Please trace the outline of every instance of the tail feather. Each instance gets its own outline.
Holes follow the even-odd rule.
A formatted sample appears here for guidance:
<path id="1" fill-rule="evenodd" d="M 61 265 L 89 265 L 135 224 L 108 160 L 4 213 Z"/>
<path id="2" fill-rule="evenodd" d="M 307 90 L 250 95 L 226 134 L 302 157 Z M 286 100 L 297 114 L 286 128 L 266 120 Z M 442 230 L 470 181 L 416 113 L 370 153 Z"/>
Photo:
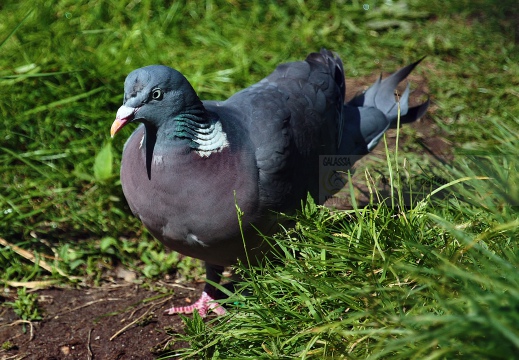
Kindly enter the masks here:
<path id="1" fill-rule="evenodd" d="M 405 124 L 413 122 L 422 117 L 426 112 L 430 104 L 430 99 L 428 98 L 425 102 L 417 106 L 409 108 L 406 115 L 405 116 L 401 116 L 400 120 L 400 124 Z M 396 128 L 398 122 L 394 121 L 393 121 L 391 125 L 391 128 Z"/>
<path id="2" fill-rule="evenodd" d="M 353 106 L 374 107 L 381 111 L 389 117 L 397 117 L 397 104 L 394 96 L 394 92 L 399 83 L 406 79 L 407 77 L 412 71 L 425 57 L 397 71 L 383 80 L 380 76 L 373 85 L 363 93 L 357 96 L 348 103 Z M 404 116 L 407 112 L 408 108 L 409 84 L 400 99 L 400 108 L 401 116 Z"/>
<path id="3" fill-rule="evenodd" d="M 414 107 L 409 107 L 409 100 L 410 88 L 408 84 L 398 101 L 395 98 L 394 92 L 399 83 L 403 81 L 423 59 L 423 58 L 399 70 L 383 80 L 380 76 L 375 83 L 363 93 L 357 96 L 343 106 L 343 116 L 344 129 L 339 149 L 339 154 L 350 155 L 364 155 L 371 151 L 378 143 L 385 132 L 391 127 L 396 127 L 399 114 L 401 124 L 413 122 L 424 115 L 430 103 L 429 98 L 426 102 Z"/>

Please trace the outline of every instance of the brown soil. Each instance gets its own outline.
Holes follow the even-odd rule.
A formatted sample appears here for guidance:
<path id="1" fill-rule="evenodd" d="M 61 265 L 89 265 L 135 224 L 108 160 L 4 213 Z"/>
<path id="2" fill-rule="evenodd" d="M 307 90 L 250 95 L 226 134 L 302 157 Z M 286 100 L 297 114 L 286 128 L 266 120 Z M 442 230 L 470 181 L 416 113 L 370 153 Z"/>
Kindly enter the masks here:
<path id="1" fill-rule="evenodd" d="M 168 316 L 163 314 L 164 310 L 174 305 L 185 305 L 190 301 L 194 301 L 201 292 L 202 284 L 190 286 L 182 286 L 160 282 L 153 285 L 163 289 L 169 287 L 171 295 L 157 297 L 160 293 L 135 284 L 121 281 L 101 287 L 76 289 L 68 288 L 52 288 L 37 291 L 40 307 L 44 313 L 43 320 L 25 325 L 27 330 L 23 332 L 22 324 L 12 310 L 5 307 L 0 307 L 0 343 L 4 348 L 0 348 L 0 360 L 15 359 L 154 359 L 163 355 L 165 349 L 176 349 L 187 346 L 183 342 L 168 335 L 166 329 L 171 333 L 182 333 L 184 325 L 179 316 Z M 432 120 L 430 114 L 434 113 L 436 107 L 432 105 L 424 119 L 410 125 L 415 130 L 416 138 L 406 140 L 422 144 L 422 153 L 445 158 L 451 147 Z M 424 77 L 411 73 L 410 80 L 415 91 L 412 97 L 416 98 L 429 92 Z M 376 77 L 347 80 L 348 99 L 353 96 L 351 89 L 359 90 L 364 86 L 372 84 Z M 365 184 L 354 182 L 359 205 L 366 203 L 367 188 Z M 383 146 L 379 146 L 371 155 L 362 160 L 359 165 L 373 157 L 384 158 Z M 334 203 L 331 201 L 326 204 L 342 208 L 351 207 L 347 202 Z M 394 146 L 395 132 L 391 130 L 388 136 L 390 145 Z M 13 291 L 9 296 L 4 295 L 6 301 L 13 301 L 15 296 Z M 380 189 L 385 187 L 379 183 Z"/>
<path id="2" fill-rule="evenodd" d="M 0 344 L 5 347 L 9 344 L 9 349 L 0 349 L 0 360 L 15 359 L 54 360 L 59 359 L 155 359 L 166 351 L 186 347 L 185 343 L 177 341 L 165 332 L 182 333 L 183 323 L 179 316 L 170 316 L 162 314 L 164 310 L 174 305 L 185 305 L 187 300 L 195 300 L 201 291 L 201 283 L 189 287 L 163 283 L 158 285 L 172 288 L 168 295 L 145 289 L 143 286 L 122 282 L 101 287 L 81 289 L 61 288 L 53 288 L 38 291 L 38 303 L 44 314 L 42 321 L 22 324 L 12 310 L 5 307 L 0 308 Z M 25 324 L 26 332 L 22 331 Z M 14 297 L 6 300 L 13 301 Z"/>

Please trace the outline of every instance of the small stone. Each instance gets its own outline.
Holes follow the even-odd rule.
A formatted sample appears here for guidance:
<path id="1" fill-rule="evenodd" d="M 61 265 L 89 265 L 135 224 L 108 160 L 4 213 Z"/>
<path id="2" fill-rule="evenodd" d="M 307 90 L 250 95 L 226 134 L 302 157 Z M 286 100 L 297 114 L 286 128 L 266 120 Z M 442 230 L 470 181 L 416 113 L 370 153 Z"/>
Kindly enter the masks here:
<path id="1" fill-rule="evenodd" d="M 61 352 L 65 355 L 69 355 L 70 353 L 70 347 L 68 346 L 62 346 L 60 349 Z"/>

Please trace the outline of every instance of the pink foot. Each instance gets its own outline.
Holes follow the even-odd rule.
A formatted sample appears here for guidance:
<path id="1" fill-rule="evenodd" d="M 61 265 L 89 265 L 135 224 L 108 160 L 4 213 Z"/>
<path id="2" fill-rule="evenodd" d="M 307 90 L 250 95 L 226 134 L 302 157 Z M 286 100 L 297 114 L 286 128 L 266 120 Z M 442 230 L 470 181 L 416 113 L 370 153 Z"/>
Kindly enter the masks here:
<path id="1" fill-rule="evenodd" d="M 197 310 L 201 317 L 206 317 L 209 310 L 214 311 L 218 315 L 222 315 L 226 313 L 226 310 L 204 291 L 199 299 L 193 304 L 188 306 L 174 307 L 165 310 L 165 314 L 169 315 L 178 314 L 190 314 Z"/>

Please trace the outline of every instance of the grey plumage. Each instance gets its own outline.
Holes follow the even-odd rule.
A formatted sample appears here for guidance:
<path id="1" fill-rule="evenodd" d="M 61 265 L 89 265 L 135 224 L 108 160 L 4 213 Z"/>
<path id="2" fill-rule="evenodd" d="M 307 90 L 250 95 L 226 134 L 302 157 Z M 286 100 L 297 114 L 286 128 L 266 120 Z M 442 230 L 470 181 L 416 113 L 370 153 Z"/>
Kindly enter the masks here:
<path id="1" fill-rule="evenodd" d="M 128 140 L 123 151 L 121 178 L 124 193 L 132 210 L 153 235 L 173 250 L 204 260 L 211 271 L 232 264 L 239 258 L 244 259 L 244 250 L 235 205 L 243 211 L 243 226 L 249 256 L 262 258 L 267 249 L 257 231 L 268 235 L 276 230 L 278 221 L 274 212 L 289 212 L 295 210 L 309 193 L 316 198 L 319 190 L 319 155 L 363 155 L 372 150 L 384 132 L 396 122 L 397 108 L 394 91 L 399 82 L 405 79 L 418 62 L 405 67 L 384 80 L 379 80 L 367 91 L 345 104 L 345 86 L 343 64 L 339 57 L 326 50 L 308 55 L 305 61 L 282 64 L 266 78 L 223 101 L 201 101 L 187 80 L 176 70 L 156 65 L 135 70 L 126 78 L 124 102 L 112 126 L 112 136 L 127 123 L 135 121 L 143 123 Z M 401 123 L 414 121 L 426 111 L 429 101 L 414 108 L 408 108 L 409 86 L 400 98 Z M 194 308 L 201 312 L 208 310 L 205 299 L 203 305 Z M 214 298 L 214 288 L 208 286 L 205 290 Z M 184 309 L 172 308 L 170 312 L 188 312 Z"/>
<path id="2" fill-rule="evenodd" d="M 409 83 L 396 103 L 394 93 L 396 88 L 423 59 L 404 67 L 383 80 L 379 77 L 371 87 L 345 104 L 344 111 L 344 121 L 346 125 L 339 153 L 347 155 L 365 155 L 375 148 L 384 133 L 390 128 L 396 126 L 400 107 L 400 124 L 410 123 L 423 116 L 430 104 L 429 100 L 415 107 L 409 107 L 408 103 L 409 97 Z"/>

